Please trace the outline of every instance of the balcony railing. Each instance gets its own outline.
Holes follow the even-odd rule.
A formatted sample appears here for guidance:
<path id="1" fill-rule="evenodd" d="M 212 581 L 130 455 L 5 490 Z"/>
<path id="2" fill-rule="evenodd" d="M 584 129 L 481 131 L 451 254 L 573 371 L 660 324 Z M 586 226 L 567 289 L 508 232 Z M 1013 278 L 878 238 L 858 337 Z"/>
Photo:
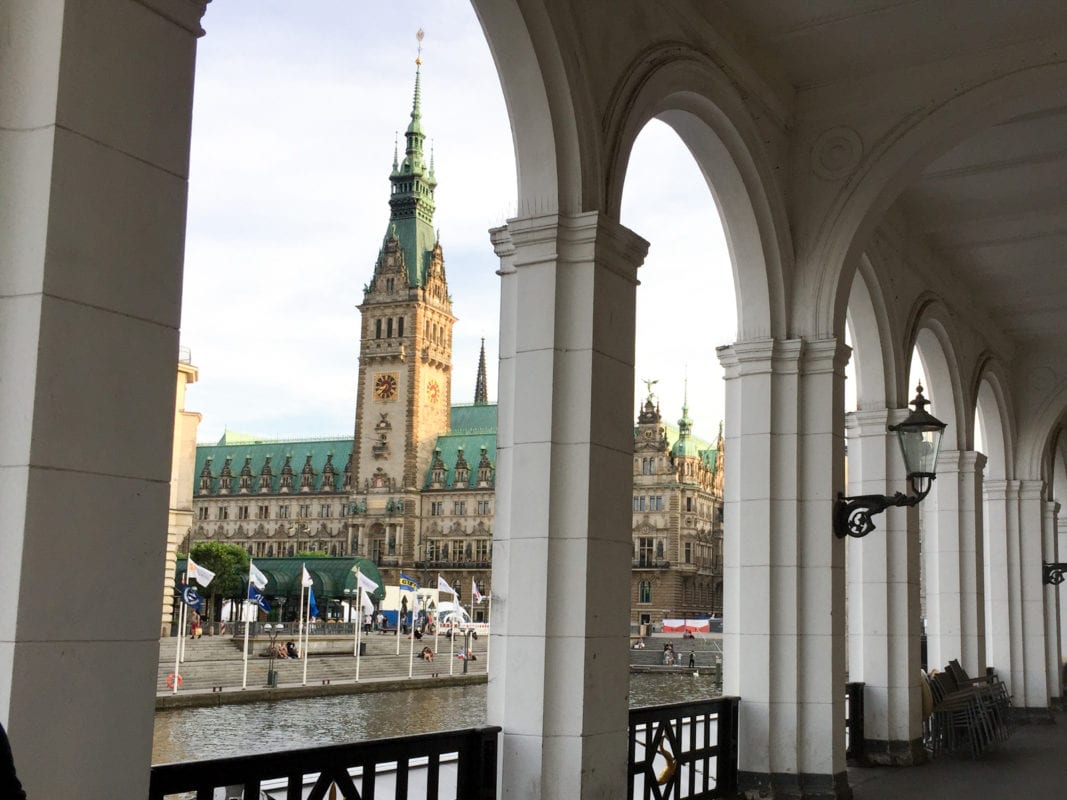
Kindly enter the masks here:
<path id="1" fill-rule="evenodd" d="M 632 567 L 637 568 L 665 569 L 671 567 L 671 562 L 661 558 L 640 557 L 632 560 Z"/>
<path id="2" fill-rule="evenodd" d="M 428 559 L 415 562 L 415 569 L 487 569 L 491 568 L 491 560 L 486 560 L 469 559 L 465 560 L 441 559 Z"/>
<path id="3" fill-rule="evenodd" d="M 739 697 L 723 697 L 702 702 L 630 709 L 629 715 L 629 767 L 628 796 L 630 800 L 673 800 L 735 797 L 737 790 L 737 738 Z"/>
<path id="4" fill-rule="evenodd" d="M 244 798 L 258 798 L 264 795 L 276 798 L 324 797 L 335 784 L 341 797 L 372 800 L 376 797 L 403 800 L 410 798 L 471 798 L 475 800 L 495 800 L 498 727 L 483 727 L 230 758 L 159 765 L 151 769 L 149 800 L 163 800 L 173 795 L 195 792 L 197 800 L 212 800 L 215 790 L 238 786 Z"/>

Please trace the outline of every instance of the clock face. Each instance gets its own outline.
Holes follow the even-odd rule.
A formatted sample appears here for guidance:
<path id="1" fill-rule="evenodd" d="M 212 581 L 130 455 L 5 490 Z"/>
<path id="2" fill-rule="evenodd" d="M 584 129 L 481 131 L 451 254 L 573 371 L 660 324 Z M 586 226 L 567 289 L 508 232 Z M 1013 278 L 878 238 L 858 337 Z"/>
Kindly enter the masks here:
<path id="1" fill-rule="evenodd" d="M 440 386 L 436 380 L 430 380 L 427 385 L 427 396 L 430 402 L 436 404 L 440 396 Z"/>
<path id="2" fill-rule="evenodd" d="M 395 399 L 397 392 L 397 377 L 395 373 L 386 373 L 376 375 L 374 381 L 374 393 L 377 398 L 381 400 L 390 400 Z"/>

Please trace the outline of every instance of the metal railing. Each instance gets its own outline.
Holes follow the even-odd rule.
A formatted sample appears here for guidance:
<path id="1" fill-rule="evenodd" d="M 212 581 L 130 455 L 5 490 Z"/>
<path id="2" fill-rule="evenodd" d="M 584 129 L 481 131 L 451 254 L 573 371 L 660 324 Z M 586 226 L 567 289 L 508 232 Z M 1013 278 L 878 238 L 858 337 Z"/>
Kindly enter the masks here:
<path id="1" fill-rule="evenodd" d="M 149 800 L 163 800 L 172 795 L 195 792 L 197 800 L 212 800 L 216 789 L 236 789 L 244 798 L 277 798 L 324 797 L 333 785 L 346 800 L 384 798 L 469 798 L 473 800 L 495 800 L 498 726 L 474 728 L 229 758 L 158 765 L 151 769 Z M 425 786 L 425 793 L 415 790 L 413 786 Z"/>
<path id="2" fill-rule="evenodd" d="M 629 713 L 628 800 L 673 800 L 735 797 L 737 789 L 738 697 L 722 697 L 707 701 L 630 709 Z"/>
<path id="3" fill-rule="evenodd" d="M 864 704 L 864 690 L 865 684 L 861 682 L 851 682 L 846 684 L 846 717 L 845 724 L 846 746 L 846 760 L 849 765 L 860 766 L 865 764 Z"/>
<path id="4" fill-rule="evenodd" d="M 665 559 L 659 558 L 655 558 L 639 557 L 632 560 L 632 567 L 639 568 L 665 569 L 671 567 L 671 562 Z"/>

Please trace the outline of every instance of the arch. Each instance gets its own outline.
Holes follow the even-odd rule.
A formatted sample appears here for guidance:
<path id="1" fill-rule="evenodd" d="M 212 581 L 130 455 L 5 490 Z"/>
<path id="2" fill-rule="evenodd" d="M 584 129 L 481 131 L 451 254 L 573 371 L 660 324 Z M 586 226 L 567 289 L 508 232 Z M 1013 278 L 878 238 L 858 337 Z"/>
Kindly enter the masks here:
<path id="1" fill-rule="evenodd" d="M 849 179 L 842 183 L 818 230 L 812 231 L 811 244 L 798 259 L 799 269 L 813 273 L 797 279 L 798 290 L 790 310 L 793 326 L 805 332 L 830 334 L 847 307 L 851 273 L 880 219 L 905 188 L 917 178 L 928 163 L 977 132 L 1023 114 L 1067 105 L 1067 61 L 1025 67 L 959 91 L 910 124 L 903 122 L 892 133 L 874 145 Z"/>
<path id="2" fill-rule="evenodd" d="M 1067 413 L 1067 377 L 1050 389 L 1044 399 L 1033 412 L 1027 416 L 1027 424 L 1020 427 L 1018 434 L 1018 442 L 1015 464 L 1016 475 L 1021 479 L 1042 477 L 1045 473 L 1045 462 L 1054 434 Z"/>
<path id="3" fill-rule="evenodd" d="M 860 267 L 853 276 L 846 318 L 850 330 L 857 387 L 857 410 L 865 410 L 893 406 L 898 402 L 899 366 L 903 359 L 893 348 L 898 337 L 893 336 L 891 324 L 878 277 L 866 254 L 861 259 Z"/>
<path id="4" fill-rule="evenodd" d="M 500 81 L 511 127 L 516 162 L 518 194 L 517 215 L 525 216 L 553 213 L 577 213 L 583 211 L 583 161 L 579 145 L 578 118 L 593 119 L 593 115 L 579 115 L 575 109 L 559 45 L 546 11 L 536 4 L 525 4 L 520 11 L 518 0 L 472 0 L 473 7 L 489 46 Z"/>
<path id="5" fill-rule="evenodd" d="M 699 166 L 718 209 L 726 235 L 733 272 L 738 325 L 737 340 L 752 340 L 785 335 L 788 327 L 785 300 L 792 253 L 786 214 L 771 165 L 763 152 L 762 138 L 736 89 L 723 72 L 705 56 L 680 43 L 665 43 L 639 54 L 616 86 L 607 112 L 608 165 L 605 210 L 614 220 L 619 217 L 627 167 L 637 137 L 650 120 L 658 117 L 678 134 Z"/>
<path id="6" fill-rule="evenodd" d="M 931 412 L 947 425 L 946 436 L 942 441 L 942 449 L 951 446 L 958 450 L 969 450 L 973 429 L 973 416 L 965 400 L 960 368 L 953 344 L 954 338 L 948 312 L 943 303 L 928 293 L 920 298 L 909 317 L 906 368 L 901 376 L 902 380 L 897 389 L 899 406 L 903 407 L 910 399 L 910 392 L 914 389 L 905 384 L 910 375 L 912 352 L 918 351 L 928 383 L 926 395 L 931 403 Z"/>
<path id="7" fill-rule="evenodd" d="M 981 425 L 985 454 L 987 458 L 985 473 L 988 480 L 1005 480 L 1014 476 L 1014 429 L 1012 423 L 1014 416 L 1011 412 L 1010 397 L 1005 388 L 1008 384 L 1006 373 L 1002 365 L 990 356 L 985 355 L 980 359 L 972 394 L 975 398 L 975 420 Z"/>

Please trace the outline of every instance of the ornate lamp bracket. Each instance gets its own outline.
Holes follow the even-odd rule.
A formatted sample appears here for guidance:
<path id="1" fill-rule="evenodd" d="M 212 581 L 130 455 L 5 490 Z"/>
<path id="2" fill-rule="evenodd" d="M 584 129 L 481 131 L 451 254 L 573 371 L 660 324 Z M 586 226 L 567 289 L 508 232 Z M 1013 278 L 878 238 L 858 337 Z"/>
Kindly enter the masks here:
<path id="1" fill-rule="evenodd" d="M 916 505 L 924 496 L 909 496 L 897 491 L 893 496 L 877 495 L 866 495 L 847 497 L 842 493 L 838 493 L 838 499 L 835 505 L 833 522 L 835 537 L 840 538 L 847 536 L 862 538 L 877 528 L 871 517 L 890 507 L 907 507 Z"/>
<path id="2" fill-rule="evenodd" d="M 1061 562 L 1043 562 L 1043 583 L 1049 585 L 1058 585 L 1063 582 L 1067 573 L 1067 563 Z"/>

